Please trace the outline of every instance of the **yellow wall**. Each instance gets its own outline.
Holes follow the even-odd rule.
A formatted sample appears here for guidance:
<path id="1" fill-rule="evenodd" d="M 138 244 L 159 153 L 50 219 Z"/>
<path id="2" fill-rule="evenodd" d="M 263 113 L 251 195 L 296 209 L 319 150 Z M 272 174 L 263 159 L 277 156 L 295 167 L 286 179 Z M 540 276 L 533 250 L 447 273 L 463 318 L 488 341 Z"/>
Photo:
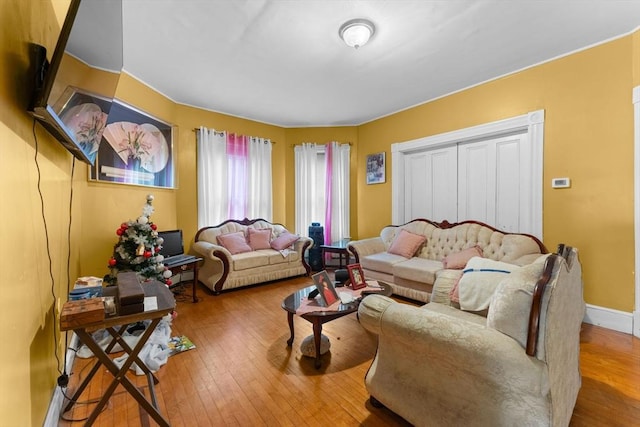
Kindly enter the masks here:
<path id="1" fill-rule="evenodd" d="M 67 152 L 40 127 L 36 126 L 39 165 L 41 172 L 41 184 L 51 260 L 49 264 L 40 198 L 37 187 L 38 176 L 34 158 L 36 144 L 32 131 L 32 119 L 26 112 L 29 96 L 27 92 L 28 42 L 37 42 L 52 50 L 69 2 L 25 2 L 21 0 L 0 1 L 0 50 L 3 62 L 0 69 L 0 177 L 2 200 L 0 204 L 0 236 L 3 242 L 0 246 L 0 323 L 10 344 L 0 355 L 0 424 L 19 426 L 40 425 L 44 418 L 56 378 L 58 365 L 54 352 L 54 325 L 52 309 L 55 305 L 52 294 L 66 288 L 67 229 L 69 224 L 69 199 L 71 159 Z M 71 242 L 77 246 L 81 212 L 75 203 Z M 78 273 L 75 252 L 70 274 L 75 277 Z M 58 355 L 63 351 L 59 345 Z"/>
<path id="2" fill-rule="evenodd" d="M 359 127 L 358 184 L 358 234 L 360 238 L 374 235 L 391 220 L 391 183 L 373 186 L 363 185 L 365 154 L 389 149 L 391 144 L 516 116 L 540 109 L 545 109 L 544 171 L 543 192 L 543 222 L 544 242 L 551 251 L 561 242 L 579 248 L 585 282 L 585 298 L 588 303 L 629 312 L 634 309 L 633 168 L 633 110 L 631 100 L 633 81 L 632 77 L 633 37 L 629 36 L 482 85 L 364 125 Z M 551 189 L 550 182 L 553 177 L 571 177 L 573 187 L 563 190 Z M 382 212 L 374 217 L 367 212 Z"/>
<path id="3" fill-rule="evenodd" d="M 25 71 L 28 67 L 27 42 L 38 42 L 51 51 L 70 0 L 7 0 L 0 2 L 0 47 L 4 58 L 0 73 L 0 177 L 3 199 L 0 205 L 2 247 L 0 319 L 11 342 L 1 354 L 0 424 L 39 425 L 43 421 L 61 365 L 55 358 L 53 309 L 56 305 L 52 293 L 65 296 L 67 288 L 66 254 L 70 251 L 70 281 L 81 275 L 104 275 L 120 223 L 140 215 L 147 193 L 155 194 L 153 221 L 164 229 L 182 227 L 188 240 L 197 230 L 195 127 L 201 126 L 273 139 L 274 220 L 294 228 L 294 174 L 293 145 L 306 141 L 322 143 L 333 140 L 352 143 L 352 238 L 362 238 L 377 235 L 381 227 L 391 222 L 391 144 L 515 116 L 539 109 L 546 111 L 544 161 L 544 243 L 552 250 L 560 241 L 580 248 L 584 271 L 586 302 L 628 312 L 633 311 L 633 125 L 631 89 L 640 83 L 640 32 L 635 34 L 360 126 L 348 127 L 288 129 L 179 105 L 125 74 L 119 82 L 117 98 L 178 127 L 175 143 L 178 190 L 160 189 L 90 182 L 86 165 L 76 162 L 73 183 L 74 195 L 71 216 L 71 237 L 68 241 L 72 156 L 37 124 L 38 158 L 50 250 L 53 285 L 50 279 L 46 240 L 38 192 L 32 119 L 25 111 L 27 102 Z M 387 153 L 387 183 L 375 185 L 365 185 L 365 155 L 382 151 Z M 572 177 L 572 189 L 552 190 L 549 184 L 552 177 Z M 62 357 L 64 343 L 59 340 L 58 355 Z"/>

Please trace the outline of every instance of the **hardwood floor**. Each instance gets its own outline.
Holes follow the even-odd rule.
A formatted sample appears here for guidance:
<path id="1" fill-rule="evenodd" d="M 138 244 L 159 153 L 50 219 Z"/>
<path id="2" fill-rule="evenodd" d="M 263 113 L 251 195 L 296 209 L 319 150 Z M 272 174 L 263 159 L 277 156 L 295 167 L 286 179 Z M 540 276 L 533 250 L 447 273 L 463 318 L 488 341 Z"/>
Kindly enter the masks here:
<path id="1" fill-rule="evenodd" d="M 322 359 L 322 368 L 315 370 L 312 359 L 301 355 L 299 346 L 303 338 L 312 333 L 311 324 L 300 318 L 294 318 L 295 338 L 292 348 L 287 347 L 289 332 L 286 313 L 279 305 L 287 295 L 311 283 L 310 278 L 296 278 L 214 296 L 202 286 L 197 290 L 201 301 L 193 305 L 187 296 L 178 297 L 177 316 L 172 325 L 172 335 L 186 335 L 197 345 L 195 349 L 172 356 L 156 374 L 160 382 L 155 388 L 161 412 L 173 426 L 408 426 L 404 420 L 385 409 L 377 409 L 370 406 L 363 380 L 376 349 L 375 337 L 364 331 L 353 314 L 324 324 L 323 333 L 330 338 L 331 349 Z M 640 341 L 632 336 L 585 324 L 582 331 L 581 357 L 583 384 L 570 426 L 637 426 L 640 418 Z M 144 426 L 156 424 L 120 386 L 116 390 L 105 410 L 97 419 L 95 426 Z M 111 381 L 111 375 L 101 369 L 81 398 L 86 400 L 98 398 Z M 94 359 L 76 359 L 66 394 L 70 394 L 87 374 Z M 68 420 L 84 419 L 95 405 L 80 403 L 62 416 Z M 135 378 L 137 385 L 146 392 L 146 379 L 141 376 Z M 61 420 L 59 426 L 77 426 L 76 422 Z"/>

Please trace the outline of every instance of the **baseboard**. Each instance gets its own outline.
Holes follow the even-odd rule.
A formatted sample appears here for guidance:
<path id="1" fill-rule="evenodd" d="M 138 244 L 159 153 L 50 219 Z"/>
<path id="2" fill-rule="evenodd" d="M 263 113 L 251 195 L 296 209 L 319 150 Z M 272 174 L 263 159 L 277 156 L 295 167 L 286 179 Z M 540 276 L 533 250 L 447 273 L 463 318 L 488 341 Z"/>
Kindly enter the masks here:
<path id="1" fill-rule="evenodd" d="M 59 425 L 62 406 L 64 403 L 64 395 L 60 387 L 56 385 L 48 410 L 47 415 L 43 424 L 44 427 L 56 427 Z M 80 342 L 75 332 L 72 336 L 70 345 L 66 352 L 66 373 L 71 373 L 76 353 L 73 349 L 79 348 Z"/>
<path id="2" fill-rule="evenodd" d="M 587 304 L 586 309 L 586 313 L 584 317 L 584 322 L 590 324 L 633 335 L 634 315 L 635 314 L 598 306 Z"/>

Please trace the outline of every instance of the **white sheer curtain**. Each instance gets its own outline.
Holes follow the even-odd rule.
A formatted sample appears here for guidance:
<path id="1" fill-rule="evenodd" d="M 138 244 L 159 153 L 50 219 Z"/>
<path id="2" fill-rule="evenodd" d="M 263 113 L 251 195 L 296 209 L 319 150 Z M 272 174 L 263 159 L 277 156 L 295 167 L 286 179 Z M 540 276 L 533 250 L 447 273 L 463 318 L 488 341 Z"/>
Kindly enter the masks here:
<path id="1" fill-rule="evenodd" d="M 210 225 L 216 225 L 228 219 L 262 218 L 272 222 L 272 191 L 271 142 L 267 139 L 230 134 L 200 127 L 197 134 L 198 138 L 198 228 Z"/>
<path id="2" fill-rule="evenodd" d="M 350 146 L 347 144 L 338 144 L 336 141 L 329 144 L 332 155 L 325 160 L 332 164 L 327 164 L 327 171 L 331 171 L 330 176 L 327 176 L 328 189 L 327 194 L 327 210 L 329 221 L 325 220 L 329 228 L 329 232 L 325 231 L 325 243 L 331 243 L 346 238 L 350 238 L 350 183 L 349 179 L 350 171 Z"/>
<path id="3" fill-rule="evenodd" d="M 296 233 L 308 237 L 308 227 L 313 222 L 319 222 L 324 228 L 325 242 L 335 241 L 350 236 L 349 220 L 350 216 L 349 207 L 349 162 L 350 148 L 348 144 L 340 144 L 333 142 L 326 145 L 321 145 L 310 143 L 304 143 L 295 147 L 295 185 Z"/>
<path id="4" fill-rule="evenodd" d="M 229 207 L 228 198 L 228 183 L 226 145 L 226 133 L 200 127 L 197 133 L 198 152 L 197 159 L 198 199 L 198 228 L 206 226 L 219 224 L 226 219 Z"/>
<path id="5" fill-rule="evenodd" d="M 272 188 L 272 147 L 270 139 L 251 137 L 248 146 L 248 186 L 247 217 L 252 219 L 262 218 L 272 222 L 273 209 Z"/>
<path id="6" fill-rule="evenodd" d="M 324 154 L 324 147 L 318 146 L 312 143 L 305 143 L 295 146 L 294 152 L 295 156 L 295 225 L 296 233 L 302 236 L 308 236 L 308 227 L 313 222 L 323 222 L 323 211 L 324 203 L 318 203 L 324 200 L 324 194 L 325 190 L 324 181 L 324 173 L 318 175 L 322 168 L 322 164 L 325 156 L 319 157 L 320 153 Z"/>

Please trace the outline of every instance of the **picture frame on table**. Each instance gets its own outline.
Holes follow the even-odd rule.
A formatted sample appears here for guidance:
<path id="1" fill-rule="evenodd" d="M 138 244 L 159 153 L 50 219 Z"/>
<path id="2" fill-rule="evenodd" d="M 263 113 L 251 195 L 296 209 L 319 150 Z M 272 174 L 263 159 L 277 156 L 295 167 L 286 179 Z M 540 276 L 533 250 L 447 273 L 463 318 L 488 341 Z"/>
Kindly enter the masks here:
<path id="1" fill-rule="evenodd" d="M 329 277 L 328 273 L 324 270 L 320 272 L 313 275 L 312 278 L 317 289 L 324 306 L 327 307 L 339 300 L 337 293 L 333 284 Z"/>
<path id="2" fill-rule="evenodd" d="M 377 184 L 386 182 L 385 165 L 385 152 L 378 153 L 367 155 L 366 164 L 366 184 Z"/>
<path id="3" fill-rule="evenodd" d="M 118 100 L 113 100 L 94 166 L 89 169 L 90 180 L 94 181 L 173 189 L 176 188 L 175 175 L 175 155 L 173 144 L 177 130 L 176 126 L 163 121 Z"/>
<path id="4" fill-rule="evenodd" d="M 360 264 L 351 264 L 347 266 L 350 281 L 352 289 L 356 290 L 364 288 L 367 286 L 364 274 Z"/>

